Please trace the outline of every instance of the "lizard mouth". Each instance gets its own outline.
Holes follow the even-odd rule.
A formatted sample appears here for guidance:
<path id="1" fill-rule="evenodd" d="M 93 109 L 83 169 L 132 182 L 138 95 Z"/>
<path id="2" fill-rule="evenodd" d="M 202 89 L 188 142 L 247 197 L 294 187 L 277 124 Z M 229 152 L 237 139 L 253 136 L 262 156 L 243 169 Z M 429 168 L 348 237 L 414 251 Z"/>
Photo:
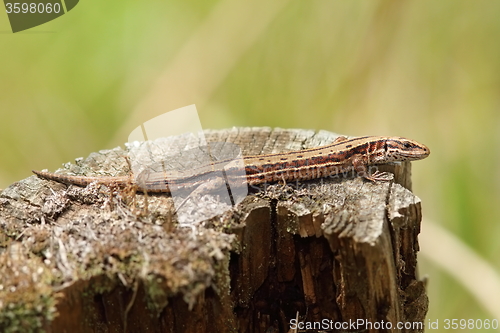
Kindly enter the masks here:
<path id="1" fill-rule="evenodd" d="M 424 158 L 428 156 L 430 152 L 428 150 L 426 151 L 422 151 L 407 153 L 400 153 L 401 156 L 408 159 L 413 160 L 423 159 Z"/>

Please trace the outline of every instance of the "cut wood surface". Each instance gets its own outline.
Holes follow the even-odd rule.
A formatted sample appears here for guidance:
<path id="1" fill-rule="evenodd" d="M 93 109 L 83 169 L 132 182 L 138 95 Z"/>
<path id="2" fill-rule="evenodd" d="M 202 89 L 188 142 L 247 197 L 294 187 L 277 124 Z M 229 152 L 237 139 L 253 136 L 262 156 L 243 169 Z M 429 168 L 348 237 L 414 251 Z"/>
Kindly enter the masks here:
<path id="1" fill-rule="evenodd" d="M 204 213 L 212 217 L 192 223 L 187 219 L 180 222 L 170 195 L 134 193 L 133 188 L 120 189 L 91 184 L 86 188 L 49 181 L 33 176 L 13 184 L 0 193 L 0 332 L 84 332 L 299 332 L 292 325 L 296 319 L 309 331 L 421 332 L 428 304 L 424 282 L 417 277 L 417 255 L 421 216 L 420 199 L 411 193 L 410 163 L 380 166 L 379 170 L 394 172 L 394 180 L 372 182 L 359 178 L 329 178 L 291 184 L 268 184 L 257 191 L 253 188 L 241 203 L 222 211 L 211 199 L 199 198 L 204 210 L 193 208 L 192 215 Z M 331 132 L 264 128 L 234 128 L 204 132 L 208 142 L 231 142 L 240 146 L 245 156 L 298 150 L 332 143 L 337 136 Z M 95 176 L 116 176 L 129 174 L 128 147 L 97 152 L 66 166 L 60 173 Z M 182 147 L 197 143 L 174 139 L 173 144 Z M 353 322 L 361 325 L 342 327 L 337 325 Z"/>

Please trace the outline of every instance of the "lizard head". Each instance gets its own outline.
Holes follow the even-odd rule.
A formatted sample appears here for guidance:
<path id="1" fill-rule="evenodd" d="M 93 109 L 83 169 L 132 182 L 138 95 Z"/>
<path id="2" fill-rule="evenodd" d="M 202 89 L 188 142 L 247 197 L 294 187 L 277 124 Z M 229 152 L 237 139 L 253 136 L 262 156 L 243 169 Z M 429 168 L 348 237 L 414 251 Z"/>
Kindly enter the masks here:
<path id="1" fill-rule="evenodd" d="M 394 161 L 404 161 L 419 160 L 427 157 L 430 153 L 430 149 L 426 146 L 416 141 L 404 138 L 398 137 L 390 137 L 385 140 L 384 151 L 385 149 L 386 159 Z"/>

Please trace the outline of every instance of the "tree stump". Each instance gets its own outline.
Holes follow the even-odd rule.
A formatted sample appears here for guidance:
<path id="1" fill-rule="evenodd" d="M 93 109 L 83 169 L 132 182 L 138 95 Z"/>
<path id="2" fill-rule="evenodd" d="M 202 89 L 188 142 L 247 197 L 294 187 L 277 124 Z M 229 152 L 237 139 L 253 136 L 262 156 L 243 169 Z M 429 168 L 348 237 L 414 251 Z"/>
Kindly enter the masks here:
<path id="1" fill-rule="evenodd" d="M 146 195 L 92 184 L 84 188 L 45 180 L 33 176 L 13 184 L 0 193 L 0 332 L 278 332 L 319 331 L 338 332 L 421 332 L 428 304 L 424 282 L 418 279 L 416 270 L 421 214 L 420 200 L 411 193 L 410 163 L 380 167 L 395 174 L 393 181 L 371 183 L 359 177 L 314 180 L 297 184 L 273 184 L 252 192 L 240 203 L 221 214 L 188 227 L 177 220 L 171 196 L 164 194 Z M 338 136 L 330 132 L 260 128 L 235 128 L 228 130 L 204 132 L 208 142 L 225 141 L 239 145 L 244 155 L 256 155 L 304 149 L 331 143 Z M 127 150 L 117 148 L 98 152 L 65 166 L 60 172 L 82 175 L 126 175 L 129 171 L 126 159 Z"/>

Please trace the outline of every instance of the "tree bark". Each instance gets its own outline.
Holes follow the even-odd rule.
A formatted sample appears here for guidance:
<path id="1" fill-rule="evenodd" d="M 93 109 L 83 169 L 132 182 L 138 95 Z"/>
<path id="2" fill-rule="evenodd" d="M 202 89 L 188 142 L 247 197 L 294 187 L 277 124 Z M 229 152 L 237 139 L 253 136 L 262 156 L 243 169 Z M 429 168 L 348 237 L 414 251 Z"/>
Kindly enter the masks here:
<path id="1" fill-rule="evenodd" d="M 410 163 L 382 166 L 380 170 L 395 173 L 392 181 L 372 183 L 361 178 L 320 179 L 296 184 L 272 184 L 252 191 L 238 204 L 201 222 L 179 221 L 170 195 L 136 193 L 129 189 L 110 188 L 93 184 L 85 188 L 48 181 L 33 176 L 12 185 L 0 193 L 0 330 L 5 332 L 28 331 L 64 332 L 272 332 L 294 332 L 293 320 L 301 321 L 301 327 L 316 331 L 422 332 L 428 302 L 424 282 L 417 277 L 417 255 L 421 216 L 421 200 L 411 193 Z M 298 150 L 331 143 L 337 135 L 327 132 L 262 128 L 235 128 L 227 130 L 204 132 L 208 142 L 231 142 L 240 146 L 245 156 Z M 66 166 L 61 172 L 83 175 L 115 176 L 128 174 L 127 147 L 97 152 Z M 194 143 L 175 139 L 172 144 L 182 148 Z M 205 209 L 213 209 L 208 200 Z M 406 325 L 400 330 L 396 323 Z"/>

